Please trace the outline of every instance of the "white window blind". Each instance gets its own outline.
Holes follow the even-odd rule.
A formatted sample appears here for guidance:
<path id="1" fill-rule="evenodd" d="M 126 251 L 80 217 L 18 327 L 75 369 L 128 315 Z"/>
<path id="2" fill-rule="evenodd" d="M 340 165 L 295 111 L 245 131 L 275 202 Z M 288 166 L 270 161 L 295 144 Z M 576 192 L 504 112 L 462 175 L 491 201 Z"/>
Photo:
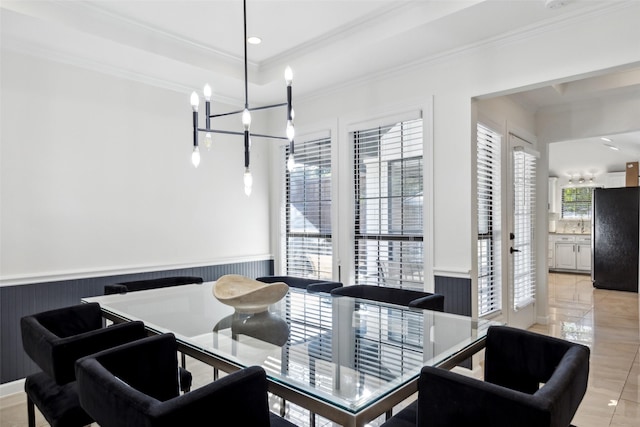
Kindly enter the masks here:
<path id="1" fill-rule="evenodd" d="M 583 219 L 591 217 L 591 207 L 592 203 L 593 187 L 568 187 L 562 189 L 562 210 L 561 214 L 563 219 Z"/>
<path id="2" fill-rule="evenodd" d="M 500 226 L 501 199 L 500 174 L 501 163 L 500 158 L 500 135 L 482 124 L 477 124 L 477 170 L 478 240 L 477 244 L 478 260 L 478 315 L 482 316 L 501 310 L 501 285 L 499 269 L 500 251 L 500 242 L 498 233 Z"/>
<path id="3" fill-rule="evenodd" d="M 295 276 L 331 280 L 332 276 L 331 180 L 331 139 L 327 137 L 304 142 L 295 142 L 295 158 L 296 164 L 293 170 L 286 175 L 285 187 L 286 274 Z M 282 163 L 286 163 L 288 152 L 288 145 L 282 156 Z"/>
<path id="4" fill-rule="evenodd" d="M 355 232 L 355 272 L 356 284 L 367 284 L 405 288 L 424 289 L 423 222 L 423 149 L 422 118 L 354 132 Z"/>
<path id="5" fill-rule="evenodd" d="M 534 302 L 536 289 L 535 272 L 535 257 L 534 250 L 536 195 L 536 156 L 516 146 L 513 152 L 513 166 L 514 174 L 513 178 L 514 192 L 513 208 L 514 222 L 514 238 L 511 245 L 515 251 L 513 255 L 513 283 L 514 289 L 513 306 L 516 311 Z"/>

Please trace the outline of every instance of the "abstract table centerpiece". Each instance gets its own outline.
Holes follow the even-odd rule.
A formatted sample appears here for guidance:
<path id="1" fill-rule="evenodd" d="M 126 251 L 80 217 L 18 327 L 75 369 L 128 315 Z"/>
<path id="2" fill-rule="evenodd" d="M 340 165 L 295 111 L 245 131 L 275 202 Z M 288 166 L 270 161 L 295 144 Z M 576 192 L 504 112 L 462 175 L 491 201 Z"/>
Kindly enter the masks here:
<path id="1" fill-rule="evenodd" d="M 255 313 L 266 311 L 269 305 L 277 302 L 285 296 L 289 288 L 285 282 L 265 283 L 240 275 L 230 274 L 221 277 L 216 281 L 213 287 L 213 294 L 220 302 L 233 307 L 238 313 Z"/>

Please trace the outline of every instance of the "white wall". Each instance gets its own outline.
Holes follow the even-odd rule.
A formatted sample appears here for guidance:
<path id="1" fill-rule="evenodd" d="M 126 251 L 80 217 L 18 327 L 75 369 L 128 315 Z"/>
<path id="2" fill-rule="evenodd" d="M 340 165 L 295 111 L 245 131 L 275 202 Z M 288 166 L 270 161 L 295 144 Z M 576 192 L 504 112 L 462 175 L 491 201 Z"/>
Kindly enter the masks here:
<path id="1" fill-rule="evenodd" d="M 434 229 L 433 234 L 433 259 L 435 272 L 469 275 L 474 261 L 472 248 L 475 243 L 471 225 L 475 217 L 473 206 L 472 182 L 475 178 L 471 167 L 474 142 L 472 136 L 472 98 L 482 95 L 505 93 L 516 88 L 530 88 L 538 84 L 598 71 L 640 61 L 638 42 L 640 38 L 640 2 L 630 2 L 626 6 L 600 14 L 585 15 L 552 28 L 535 29 L 508 40 L 484 45 L 472 51 L 461 52 L 412 66 L 367 81 L 353 82 L 330 92 L 295 101 L 297 127 L 312 126 L 317 122 L 337 120 L 341 129 L 349 124 L 350 117 L 356 116 L 379 115 L 381 110 L 395 111 L 403 106 L 423 102 L 433 95 L 433 145 L 434 155 L 433 178 L 434 190 L 432 197 Z M 337 140 L 337 144 L 350 144 L 343 138 Z M 296 76 L 301 80 L 313 76 Z M 542 193 L 546 201 L 546 189 Z"/>
<path id="2" fill-rule="evenodd" d="M 192 131 L 189 95 L 166 90 L 67 65 L 3 50 L 1 76 L 1 173 L 0 284 L 43 281 L 58 277 L 101 275 L 105 273 L 167 269 L 176 266 L 207 265 L 269 256 L 268 175 L 267 146 L 254 142 L 252 152 L 254 191 L 249 199 L 243 192 L 243 140 L 239 137 L 220 137 L 210 153 L 203 149 L 201 166 L 196 170 L 190 163 Z"/>

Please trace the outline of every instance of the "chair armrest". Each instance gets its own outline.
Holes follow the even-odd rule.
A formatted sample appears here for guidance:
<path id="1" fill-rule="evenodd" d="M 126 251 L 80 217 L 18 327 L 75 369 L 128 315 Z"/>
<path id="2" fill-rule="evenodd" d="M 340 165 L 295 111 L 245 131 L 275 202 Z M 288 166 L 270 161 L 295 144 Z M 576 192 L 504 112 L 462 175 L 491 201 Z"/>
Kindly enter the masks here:
<path id="1" fill-rule="evenodd" d="M 551 408 L 554 402 L 541 397 L 512 390 L 439 368 L 423 367 L 418 385 L 418 404 L 417 427 L 440 427 L 460 425 L 503 427 L 538 427 L 551 426 Z"/>
<path id="2" fill-rule="evenodd" d="M 306 287 L 307 292 L 321 292 L 330 293 L 334 289 L 343 287 L 343 284 L 339 282 L 329 281 L 325 281 L 323 282 L 319 282 L 311 284 Z"/>
<path id="3" fill-rule="evenodd" d="M 201 425 L 202 420 L 210 418 L 214 414 L 222 419 L 228 418 L 229 422 L 224 422 L 220 424 L 228 425 L 266 427 L 270 426 L 269 410 L 267 396 L 267 383 L 265 371 L 261 367 L 254 366 L 237 371 L 202 387 L 153 407 L 150 412 L 153 418 L 157 419 L 162 426 L 190 425 Z"/>
<path id="4" fill-rule="evenodd" d="M 128 289 L 126 285 L 120 284 L 108 284 L 104 286 L 104 295 L 127 293 Z"/>
<path id="5" fill-rule="evenodd" d="M 437 311 L 442 312 L 444 311 L 444 296 L 440 294 L 432 294 L 412 300 L 408 305 L 411 308 L 425 309 Z"/>
<path id="6" fill-rule="evenodd" d="M 115 346 L 145 337 L 146 333 L 142 322 L 137 321 L 120 324 L 95 330 L 65 338 L 59 338 L 55 335 L 38 340 L 35 352 L 30 355 L 43 371 L 49 375 L 59 384 L 64 384 L 75 380 L 74 365 L 77 359 Z"/>

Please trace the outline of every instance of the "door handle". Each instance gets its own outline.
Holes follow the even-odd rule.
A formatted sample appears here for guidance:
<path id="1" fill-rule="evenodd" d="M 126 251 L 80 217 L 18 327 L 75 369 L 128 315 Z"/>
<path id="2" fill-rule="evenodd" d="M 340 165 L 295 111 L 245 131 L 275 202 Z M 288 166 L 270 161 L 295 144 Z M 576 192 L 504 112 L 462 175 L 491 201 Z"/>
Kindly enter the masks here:
<path id="1" fill-rule="evenodd" d="M 515 252 L 521 252 L 520 250 L 516 249 L 515 249 L 512 247 L 510 247 L 510 253 L 513 254 Z"/>

